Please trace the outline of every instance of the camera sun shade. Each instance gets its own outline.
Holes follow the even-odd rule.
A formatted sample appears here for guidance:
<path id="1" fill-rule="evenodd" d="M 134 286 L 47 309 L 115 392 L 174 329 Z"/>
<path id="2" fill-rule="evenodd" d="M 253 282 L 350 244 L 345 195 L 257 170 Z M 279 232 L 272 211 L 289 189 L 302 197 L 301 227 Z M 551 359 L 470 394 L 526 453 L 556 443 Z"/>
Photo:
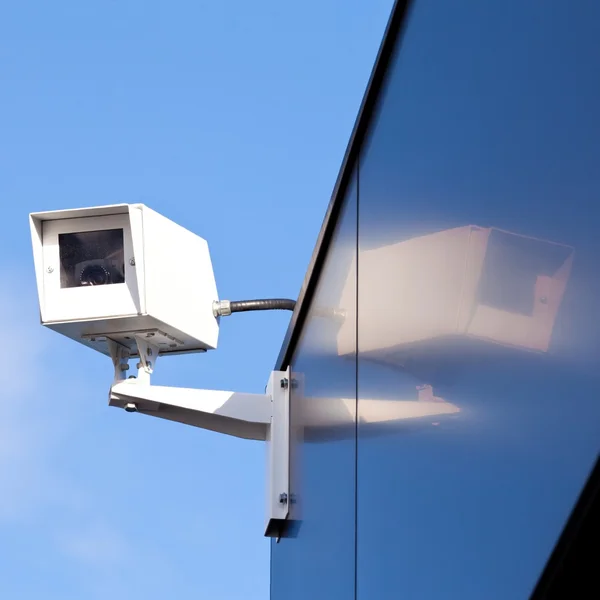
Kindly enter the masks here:
<path id="1" fill-rule="evenodd" d="M 129 347 L 133 355 L 137 353 L 135 334 L 142 334 L 152 338 L 162 354 L 216 349 L 219 325 L 212 312 L 212 304 L 218 297 L 208 246 L 205 240 L 141 204 L 123 204 L 30 214 L 34 258 L 42 324 L 104 353 L 109 355 L 108 339 Z"/>

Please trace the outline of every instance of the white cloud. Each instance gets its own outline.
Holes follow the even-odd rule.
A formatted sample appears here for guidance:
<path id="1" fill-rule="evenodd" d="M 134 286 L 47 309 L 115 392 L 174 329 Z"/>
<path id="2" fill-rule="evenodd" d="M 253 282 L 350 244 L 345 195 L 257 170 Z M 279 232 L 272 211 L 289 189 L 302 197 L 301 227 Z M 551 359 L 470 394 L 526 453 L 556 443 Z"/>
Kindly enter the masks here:
<path id="1" fill-rule="evenodd" d="M 35 494 L 36 482 L 42 477 L 41 458 L 53 442 L 47 423 L 40 419 L 39 409 L 43 387 L 44 376 L 43 355 L 43 337 L 36 329 L 37 322 L 29 317 L 30 302 L 23 300 L 31 290 L 13 279 L 13 293 L 9 296 L 5 290 L 0 290 L 0 315 L 2 322 L 2 333 L 0 337 L 0 488 L 9 492 L 0 495 L 0 518 L 14 517 L 17 511 L 21 512 L 29 505 L 29 501 Z"/>
<path id="2" fill-rule="evenodd" d="M 125 537 L 108 523 L 98 521 L 84 524 L 82 527 L 61 533 L 58 537 L 57 542 L 64 554 L 80 562 L 93 567 L 108 567 L 124 563 L 132 556 L 136 554 Z"/>
<path id="3" fill-rule="evenodd" d="M 79 426 L 78 419 L 69 408 L 69 404 L 76 396 L 77 384 L 64 373 L 72 373 L 74 369 L 57 368 L 57 362 L 52 354 L 53 348 L 50 343 L 53 334 L 41 327 L 37 310 L 37 299 L 34 280 L 25 281 L 9 269 L 3 268 L 11 284 L 10 291 L 0 288 L 0 315 L 2 323 L 0 327 L 0 488 L 8 493 L 0 494 L 0 521 L 31 521 L 59 508 L 66 511 L 82 509 L 90 499 L 78 483 L 69 479 L 60 463 L 67 457 L 64 447 L 70 433 Z"/>
<path id="4" fill-rule="evenodd" d="M 167 581 L 174 581 L 171 561 L 154 541 L 144 540 L 128 533 L 128 526 L 121 515 L 95 497 L 92 491 L 99 481 L 89 469 L 81 479 L 77 474 L 82 462 L 74 461 L 74 443 L 81 443 L 82 435 L 90 425 L 90 413 L 81 397 L 81 390 L 87 389 L 86 373 L 79 364 L 71 367 L 67 361 L 80 355 L 69 348 L 64 359 L 51 353 L 61 346 L 59 337 L 39 326 L 33 282 L 21 282 L 11 274 L 12 293 L 0 288 L 0 315 L 4 324 L 0 329 L 0 491 L 0 536 L 12 539 L 16 534 L 39 550 L 44 562 L 49 551 L 56 561 L 57 572 L 86 574 L 74 584 L 73 592 L 87 598 L 129 598 L 137 594 L 138 588 L 145 590 L 144 597 L 165 597 L 161 590 L 168 589 Z M 139 566 L 148 564 L 161 564 L 161 570 L 151 573 Z M 95 453 L 92 442 L 84 452 Z M 107 473 L 98 473 L 97 477 L 105 477 Z"/>

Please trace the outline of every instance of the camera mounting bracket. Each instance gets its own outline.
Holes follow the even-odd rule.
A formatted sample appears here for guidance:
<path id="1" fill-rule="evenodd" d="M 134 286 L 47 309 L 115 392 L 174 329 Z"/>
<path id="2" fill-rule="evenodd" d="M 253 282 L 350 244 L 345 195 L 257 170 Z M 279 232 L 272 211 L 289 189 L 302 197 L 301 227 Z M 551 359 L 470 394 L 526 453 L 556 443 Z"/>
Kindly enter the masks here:
<path id="1" fill-rule="evenodd" d="M 138 374 L 137 379 L 139 383 L 145 383 L 150 384 L 150 377 L 154 371 L 155 366 L 158 359 L 160 350 L 157 344 L 152 343 L 153 338 L 136 334 L 135 333 L 134 338 L 137 344 L 140 361 L 137 366 L 138 368 Z"/>
<path id="2" fill-rule="evenodd" d="M 155 343 L 156 339 L 144 331 L 134 335 L 138 348 L 134 350 L 108 338 L 108 343 L 115 370 L 109 397 L 109 405 L 120 408 L 241 438 L 266 442 L 268 462 L 265 536 L 280 538 L 287 523 L 292 502 L 290 491 L 290 392 L 293 388 L 296 398 L 304 398 L 303 377 L 297 373 L 291 379 L 290 370 L 271 372 L 265 394 L 254 394 L 225 391 L 156 386 L 149 383 L 160 350 Z M 361 398 L 361 423 L 376 430 L 404 421 L 412 421 L 425 427 L 440 425 L 440 418 L 460 412 L 460 408 L 435 395 L 431 385 L 417 385 L 415 397 L 395 400 Z M 322 397 L 299 403 L 296 426 L 300 423 L 315 435 L 355 435 L 356 398 Z M 138 376 L 126 378 L 129 359 L 139 355 Z M 299 507 L 293 509 L 296 514 L 289 517 L 297 518 Z"/>
<path id="3" fill-rule="evenodd" d="M 140 359 L 137 377 L 125 378 L 131 350 L 113 340 L 107 339 L 114 368 L 114 378 L 109 395 L 109 405 L 122 408 L 129 412 L 137 412 L 241 438 L 267 442 L 268 476 L 265 536 L 280 538 L 288 515 L 290 438 L 289 431 L 290 394 L 289 371 L 273 371 L 270 375 L 265 394 L 256 394 L 150 385 L 150 378 L 159 355 L 159 348 L 143 335 L 136 335 Z"/>

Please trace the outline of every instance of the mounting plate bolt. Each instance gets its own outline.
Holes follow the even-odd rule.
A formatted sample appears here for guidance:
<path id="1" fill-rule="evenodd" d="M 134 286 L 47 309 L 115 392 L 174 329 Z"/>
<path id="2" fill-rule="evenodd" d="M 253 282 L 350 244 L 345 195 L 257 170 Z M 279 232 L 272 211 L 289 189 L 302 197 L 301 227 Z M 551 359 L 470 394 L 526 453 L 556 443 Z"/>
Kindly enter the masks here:
<path id="1" fill-rule="evenodd" d="M 50 266 L 47 268 L 47 272 L 49 273 L 53 273 L 54 269 L 52 266 Z"/>
<path id="2" fill-rule="evenodd" d="M 287 504 L 288 500 L 288 495 L 285 493 L 283 493 L 279 495 L 279 503 L 283 505 Z"/>
<path id="3" fill-rule="evenodd" d="M 131 266 L 135 266 L 136 262 L 135 264 L 135 258 L 131 258 L 129 261 L 129 263 Z"/>
<path id="4" fill-rule="evenodd" d="M 280 380 L 280 383 L 281 389 L 288 389 L 289 383 L 288 379 L 286 378 L 284 378 Z"/>

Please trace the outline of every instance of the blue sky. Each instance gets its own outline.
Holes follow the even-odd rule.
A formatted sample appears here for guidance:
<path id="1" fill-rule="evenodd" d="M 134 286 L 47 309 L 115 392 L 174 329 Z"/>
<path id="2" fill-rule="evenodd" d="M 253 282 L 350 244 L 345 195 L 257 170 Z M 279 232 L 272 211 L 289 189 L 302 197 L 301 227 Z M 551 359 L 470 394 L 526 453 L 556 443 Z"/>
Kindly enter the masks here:
<path id="1" fill-rule="evenodd" d="M 262 537 L 264 473 L 262 445 L 107 408 L 106 396 L 112 373 L 109 360 L 39 327 L 26 214 L 32 211 L 125 202 L 145 203 L 209 240 L 221 298 L 297 296 L 392 4 L 391 0 L 352 1 L 312 0 L 293 5 L 272 0 L 220 2 L 107 0 L 91 2 L 61 1 L 4 3 L 0 11 L 0 204 L 2 211 L 0 308 L 3 315 L 0 384 L 0 596 L 14 599 L 179 598 L 267 598 L 269 579 L 269 543 Z M 219 350 L 209 355 L 164 359 L 155 378 L 157 384 L 262 392 L 278 352 L 290 315 L 286 313 L 236 315 L 222 324 Z"/>

